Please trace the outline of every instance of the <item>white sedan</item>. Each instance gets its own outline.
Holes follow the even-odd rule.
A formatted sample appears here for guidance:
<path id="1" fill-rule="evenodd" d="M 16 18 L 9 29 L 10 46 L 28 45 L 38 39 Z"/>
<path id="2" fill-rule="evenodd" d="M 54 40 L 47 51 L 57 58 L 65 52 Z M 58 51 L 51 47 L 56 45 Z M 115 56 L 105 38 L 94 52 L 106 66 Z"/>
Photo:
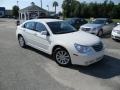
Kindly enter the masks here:
<path id="1" fill-rule="evenodd" d="M 116 26 L 112 31 L 112 38 L 116 40 L 120 40 L 120 25 Z"/>
<path id="2" fill-rule="evenodd" d="M 91 64 L 101 60 L 103 58 L 104 54 L 104 46 L 99 37 L 96 36 L 82 31 L 79 31 L 74 28 L 70 25 L 66 23 L 61 20 L 53 19 L 32 19 L 34 20 L 29 20 L 17 27 L 16 35 L 18 39 L 20 46 L 24 48 L 25 47 L 28 45 L 44 52 L 53 56 L 55 60 L 59 65 L 63 66 L 67 66 L 71 64 L 74 64 L 87 66 Z"/>

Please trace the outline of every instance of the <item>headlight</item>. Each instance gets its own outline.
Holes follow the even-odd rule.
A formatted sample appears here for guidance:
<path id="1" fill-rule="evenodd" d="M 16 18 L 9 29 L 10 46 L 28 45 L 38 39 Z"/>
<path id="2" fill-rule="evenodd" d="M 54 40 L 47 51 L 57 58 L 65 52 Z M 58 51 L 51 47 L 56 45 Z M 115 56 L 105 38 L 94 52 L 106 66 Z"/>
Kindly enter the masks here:
<path id="1" fill-rule="evenodd" d="M 113 30 L 113 32 L 117 32 L 116 33 L 120 32 L 119 30 Z"/>
<path id="2" fill-rule="evenodd" d="M 76 50 L 80 53 L 84 54 L 88 54 L 92 53 L 92 48 L 88 46 L 85 46 L 75 43 L 74 46 Z"/>

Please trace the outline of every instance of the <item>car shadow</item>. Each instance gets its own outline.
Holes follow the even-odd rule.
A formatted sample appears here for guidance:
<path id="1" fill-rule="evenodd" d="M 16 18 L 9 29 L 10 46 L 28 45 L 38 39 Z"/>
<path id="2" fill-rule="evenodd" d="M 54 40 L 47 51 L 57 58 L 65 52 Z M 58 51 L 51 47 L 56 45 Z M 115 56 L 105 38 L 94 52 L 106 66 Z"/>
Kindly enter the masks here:
<path id="1" fill-rule="evenodd" d="M 52 59 L 52 56 L 41 51 L 29 46 L 28 46 L 24 49 L 27 49 L 35 52 L 41 55 L 46 57 L 47 58 Z"/>
<path id="2" fill-rule="evenodd" d="M 112 78 L 112 77 L 120 75 L 120 59 L 115 58 L 107 55 L 105 55 L 103 59 L 100 61 L 96 63 L 86 67 L 86 66 L 73 65 L 72 67 L 68 67 L 75 70 L 79 70 L 78 71 L 83 73 L 89 75 L 100 78 L 105 79 Z"/>
<path id="3" fill-rule="evenodd" d="M 107 38 L 105 39 L 110 38 L 111 38 L 111 33 L 106 33 L 108 34 L 104 34 L 104 35 L 100 37 L 103 38 Z"/>
<path id="4" fill-rule="evenodd" d="M 116 41 L 118 43 L 120 43 L 120 40 L 116 39 L 113 40 Z"/>
<path id="5" fill-rule="evenodd" d="M 100 61 L 89 66 L 84 66 L 76 65 L 72 65 L 68 67 L 65 68 L 67 68 L 75 70 L 77 70 L 81 73 L 82 73 L 96 77 L 104 79 L 112 78 L 112 77 L 120 75 L 120 59 L 106 55 L 105 55 L 103 59 Z M 37 53 L 50 59 L 51 60 L 53 60 L 52 56 L 49 55 L 41 51 L 35 49 L 31 47 L 26 48 L 30 50 L 31 50 Z"/>

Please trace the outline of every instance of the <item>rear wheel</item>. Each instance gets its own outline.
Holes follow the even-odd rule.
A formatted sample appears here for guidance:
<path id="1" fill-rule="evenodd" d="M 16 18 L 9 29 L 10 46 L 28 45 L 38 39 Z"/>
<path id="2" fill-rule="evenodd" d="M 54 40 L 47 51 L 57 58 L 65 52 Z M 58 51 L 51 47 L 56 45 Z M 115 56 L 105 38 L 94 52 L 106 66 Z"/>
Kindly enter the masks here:
<path id="1" fill-rule="evenodd" d="M 26 46 L 24 38 L 21 36 L 19 36 L 18 39 L 20 47 L 25 48 Z"/>
<path id="2" fill-rule="evenodd" d="M 57 63 L 61 66 L 67 66 L 71 65 L 71 59 L 69 54 L 68 51 L 63 48 L 59 47 L 61 48 L 56 48 L 54 51 L 53 56 L 56 62 Z"/>

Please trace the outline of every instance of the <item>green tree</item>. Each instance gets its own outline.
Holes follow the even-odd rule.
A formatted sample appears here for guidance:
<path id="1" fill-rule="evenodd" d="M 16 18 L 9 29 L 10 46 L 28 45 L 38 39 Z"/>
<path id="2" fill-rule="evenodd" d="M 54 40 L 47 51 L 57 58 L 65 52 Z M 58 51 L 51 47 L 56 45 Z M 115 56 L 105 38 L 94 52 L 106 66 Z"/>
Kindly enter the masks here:
<path id="1" fill-rule="evenodd" d="M 113 18 L 120 18 L 120 12 L 119 14 L 120 10 L 120 6 L 116 5 L 115 5 L 112 10 L 110 14 L 110 17 Z"/>
<path id="2" fill-rule="evenodd" d="M 15 5 L 14 7 L 13 5 L 12 12 L 12 13 L 15 18 L 18 18 L 19 16 L 19 7 Z"/>
<path id="3" fill-rule="evenodd" d="M 117 18 L 120 18 L 120 12 L 119 14 L 120 10 L 120 3 L 116 4 L 114 4 L 114 2 L 110 0 L 106 0 L 102 3 L 93 2 L 89 3 L 83 2 L 81 3 L 77 0 L 64 0 L 62 6 L 63 12 L 63 16 L 68 18 L 71 17 L 82 17 L 86 18 L 95 17 L 95 18 L 100 17 Z"/>
<path id="4" fill-rule="evenodd" d="M 64 0 L 62 5 L 63 13 L 64 17 L 69 17 L 67 18 L 72 17 L 79 17 L 80 13 L 80 2 L 76 0 Z"/>
<path id="5" fill-rule="evenodd" d="M 56 1 L 53 2 L 53 7 L 55 7 L 55 14 L 56 12 L 56 7 L 58 7 L 58 2 Z"/>
<path id="6" fill-rule="evenodd" d="M 74 1 L 76 0 L 64 0 L 62 5 L 63 13 L 64 17 L 72 17 L 73 11 L 72 11 L 74 7 L 72 6 Z"/>
<path id="7" fill-rule="evenodd" d="M 108 17 L 112 17 L 111 14 L 112 11 L 115 6 L 114 7 L 114 2 L 113 1 L 109 1 L 108 5 L 107 6 L 107 12 L 108 16 L 107 14 Z"/>
<path id="8" fill-rule="evenodd" d="M 71 9 L 72 15 L 70 16 L 75 17 L 79 17 L 80 15 L 80 2 L 78 1 L 73 1 L 72 6 L 71 4 L 72 7 Z"/>

